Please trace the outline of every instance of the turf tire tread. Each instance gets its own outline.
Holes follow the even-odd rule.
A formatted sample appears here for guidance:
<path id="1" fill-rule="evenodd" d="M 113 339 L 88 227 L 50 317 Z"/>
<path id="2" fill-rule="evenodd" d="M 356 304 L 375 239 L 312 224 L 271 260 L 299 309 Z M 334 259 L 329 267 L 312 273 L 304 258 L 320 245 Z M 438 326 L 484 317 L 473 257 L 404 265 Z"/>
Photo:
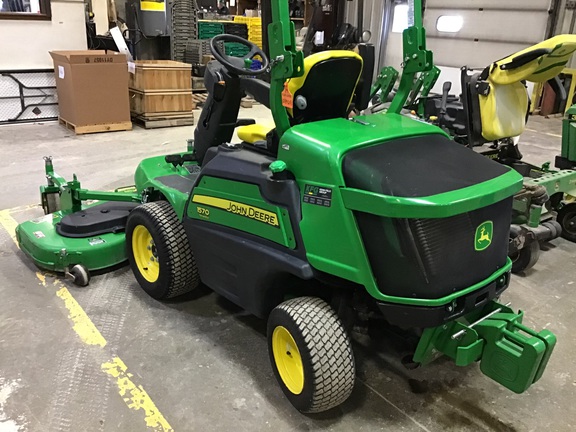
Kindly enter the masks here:
<path id="1" fill-rule="evenodd" d="M 133 212 L 141 212 L 153 224 L 153 230 L 160 236 L 160 242 L 166 246 L 169 255 L 168 262 L 168 271 L 170 272 L 168 288 L 163 298 L 167 299 L 179 296 L 189 292 L 196 288 L 200 282 L 197 266 L 188 242 L 187 236 L 183 226 L 169 202 L 165 201 L 157 201 L 144 204 L 133 210 Z"/>
<path id="2" fill-rule="evenodd" d="M 313 367 L 313 396 L 309 408 L 304 412 L 313 413 L 325 411 L 339 405 L 349 397 L 355 384 L 355 365 L 353 352 L 350 340 L 344 328 L 334 310 L 322 299 L 315 297 L 300 297 L 281 303 L 278 308 L 285 311 L 301 330 Z"/>

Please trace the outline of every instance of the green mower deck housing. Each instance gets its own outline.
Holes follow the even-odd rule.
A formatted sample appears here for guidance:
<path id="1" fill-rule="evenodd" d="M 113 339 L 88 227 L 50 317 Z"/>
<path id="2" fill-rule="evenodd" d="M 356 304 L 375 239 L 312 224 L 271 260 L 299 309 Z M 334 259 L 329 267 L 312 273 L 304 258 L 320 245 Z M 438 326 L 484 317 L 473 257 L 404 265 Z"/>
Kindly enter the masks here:
<path id="1" fill-rule="evenodd" d="M 124 226 L 130 210 L 141 202 L 141 196 L 131 188 L 110 192 L 90 191 L 82 188 L 75 175 L 72 181 L 67 181 L 62 177 L 55 173 L 51 157 L 45 157 L 45 173 L 48 185 L 40 186 L 40 197 L 45 216 L 33 219 L 18 225 L 16 229 L 16 237 L 21 249 L 42 269 L 55 272 L 65 273 L 75 265 L 81 265 L 88 271 L 101 271 L 126 262 Z"/>

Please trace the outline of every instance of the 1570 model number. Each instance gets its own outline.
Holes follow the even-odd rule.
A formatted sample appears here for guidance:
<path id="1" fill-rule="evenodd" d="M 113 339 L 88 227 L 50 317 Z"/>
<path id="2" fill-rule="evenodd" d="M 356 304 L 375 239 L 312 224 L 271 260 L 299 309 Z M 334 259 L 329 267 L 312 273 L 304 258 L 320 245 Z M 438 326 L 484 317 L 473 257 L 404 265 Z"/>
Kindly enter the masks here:
<path id="1" fill-rule="evenodd" d="M 200 217 L 208 218 L 210 214 L 210 210 L 206 208 L 201 207 L 197 207 L 197 211 Z"/>

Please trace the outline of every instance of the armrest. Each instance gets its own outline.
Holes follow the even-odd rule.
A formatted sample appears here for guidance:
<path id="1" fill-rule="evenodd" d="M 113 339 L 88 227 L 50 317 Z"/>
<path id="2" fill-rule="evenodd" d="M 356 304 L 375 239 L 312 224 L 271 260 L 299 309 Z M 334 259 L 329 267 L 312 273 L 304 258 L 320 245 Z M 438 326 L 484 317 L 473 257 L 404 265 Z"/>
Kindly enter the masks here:
<path id="1" fill-rule="evenodd" d="M 548 54 L 552 52 L 552 50 L 547 48 L 540 48 L 522 54 L 515 57 L 509 62 L 504 64 L 500 64 L 500 69 L 505 70 L 511 70 L 516 69 L 527 64 L 540 57 Z"/>
<path id="2" fill-rule="evenodd" d="M 241 85 L 243 90 L 254 98 L 258 102 L 264 105 L 268 108 L 270 108 L 270 83 L 259 79 L 254 78 L 250 78 L 240 77 Z"/>

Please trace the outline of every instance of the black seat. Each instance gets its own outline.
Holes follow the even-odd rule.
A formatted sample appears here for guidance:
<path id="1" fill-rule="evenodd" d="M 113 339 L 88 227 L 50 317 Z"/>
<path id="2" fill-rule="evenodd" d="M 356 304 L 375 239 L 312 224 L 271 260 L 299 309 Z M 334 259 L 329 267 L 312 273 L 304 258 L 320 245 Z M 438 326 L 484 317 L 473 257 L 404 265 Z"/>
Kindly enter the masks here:
<path id="1" fill-rule="evenodd" d="M 288 83 L 288 89 L 293 96 L 294 102 L 293 109 L 288 109 L 293 124 L 305 123 L 347 116 L 362 70 L 363 62 L 360 56 L 350 51 L 325 51 L 306 58 L 304 64 L 305 74 L 301 77 L 291 79 Z"/>

